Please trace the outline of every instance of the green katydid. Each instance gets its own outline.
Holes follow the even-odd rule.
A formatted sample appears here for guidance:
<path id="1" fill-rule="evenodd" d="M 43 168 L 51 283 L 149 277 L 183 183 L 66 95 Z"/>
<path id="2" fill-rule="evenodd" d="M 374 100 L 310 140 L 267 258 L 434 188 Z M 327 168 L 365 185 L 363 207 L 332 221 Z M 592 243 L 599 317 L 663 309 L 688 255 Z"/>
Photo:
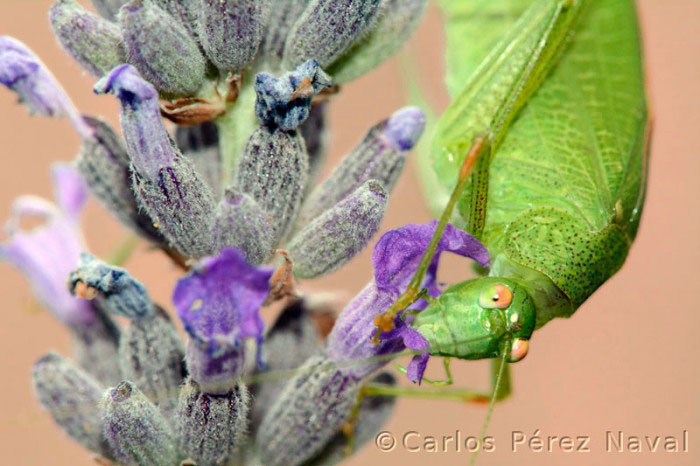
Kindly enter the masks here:
<path id="1" fill-rule="evenodd" d="M 647 145 L 649 130 L 638 27 L 634 0 L 536 0 L 486 57 L 438 122 L 432 150 L 423 154 L 422 168 L 434 210 L 443 209 L 440 223 L 423 262 L 407 290 L 394 305 L 376 319 L 377 335 L 391 328 L 395 317 L 417 299 L 424 274 L 445 224 L 449 221 L 480 238 L 492 254 L 491 268 L 481 277 L 452 286 L 414 318 L 412 325 L 430 342 L 430 354 L 463 359 L 501 358 L 502 364 L 495 364 L 492 395 L 458 389 L 445 392 L 444 397 L 493 402 L 508 395 L 510 385 L 505 361 L 517 361 L 526 355 L 531 333 L 556 317 L 570 317 L 584 301 L 622 266 L 638 228 L 645 193 Z M 441 392 L 368 387 L 365 394 L 406 395 L 441 397 Z M 512 10 L 531 2 L 520 0 L 491 1 L 489 7 L 505 4 Z M 449 13 L 474 3 L 443 0 Z"/>

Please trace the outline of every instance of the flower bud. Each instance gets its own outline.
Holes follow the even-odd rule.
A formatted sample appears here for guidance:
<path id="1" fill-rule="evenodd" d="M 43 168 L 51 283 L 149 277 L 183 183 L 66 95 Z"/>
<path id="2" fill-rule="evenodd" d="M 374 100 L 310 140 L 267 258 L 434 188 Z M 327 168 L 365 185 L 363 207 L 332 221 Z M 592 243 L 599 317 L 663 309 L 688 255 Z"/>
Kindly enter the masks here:
<path id="1" fill-rule="evenodd" d="M 321 102 L 311 106 L 308 118 L 299 127 L 299 131 L 304 139 L 309 159 L 309 177 L 307 190 L 312 187 L 314 182 L 326 159 L 329 134 L 326 121 L 327 107 L 327 102 Z"/>
<path id="2" fill-rule="evenodd" d="M 260 264 L 270 257 L 273 251 L 272 238 L 272 227 L 269 217 L 265 212 L 249 195 L 239 193 L 233 188 L 229 188 L 225 193 L 214 214 L 214 222 L 212 230 L 212 239 L 217 249 L 225 247 L 235 247 L 243 253 L 249 263 L 254 264 Z"/>
<path id="3" fill-rule="evenodd" d="M 296 22 L 289 33 L 286 42 L 282 67 L 290 69 L 308 60 L 316 59 L 322 68 L 330 65 L 352 46 L 369 28 L 375 19 L 381 0 L 311 0 L 302 15 Z"/>
<path id="4" fill-rule="evenodd" d="M 93 137 L 84 140 L 79 154 L 76 161 L 76 165 L 82 177 L 92 193 L 104 208 L 112 214 L 124 225 L 148 239 L 157 243 L 166 243 L 161 234 L 153 225 L 153 221 L 139 206 L 132 190 L 132 174 L 129 157 L 121 137 L 107 124 L 101 120 L 85 116 L 85 120 L 93 131 Z"/>
<path id="5" fill-rule="evenodd" d="M 372 127 L 363 140 L 350 154 L 345 157 L 326 181 L 312 192 L 304 205 L 299 222 L 303 224 L 308 222 L 336 204 L 368 180 L 373 179 L 380 183 L 389 194 L 392 190 L 404 166 L 406 153 L 411 150 L 422 133 L 425 125 L 425 118 L 422 111 L 414 107 L 407 107 L 396 112 L 390 118 Z"/>
<path id="6" fill-rule="evenodd" d="M 221 395 L 212 395 L 202 392 L 197 383 L 190 379 L 186 382 L 180 393 L 177 416 L 177 427 L 181 448 L 185 455 L 201 466 L 230 464 L 235 454 L 243 442 L 247 429 L 250 398 L 246 386 L 239 383 L 228 393 Z"/>
<path id="7" fill-rule="evenodd" d="M 353 433 L 354 437 L 354 449 L 350 454 L 357 452 L 366 444 L 373 440 L 390 418 L 395 407 L 397 398 L 393 396 L 364 396 L 361 402 Z M 341 432 L 337 434 L 327 445 L 321 453 L 310 463 L 315 466 L 341 464 L 347 457 L 347 448 L 349 440 L 345 433 Z M 385 385 L 391 387 L 397 384 L 396 378 L 389 372 L 381 372 L 368 383 Z"/>
<path id="8" fill-rule="evenodd" d="M 376 20 L 368 32 L 345 54 L 328 68 L 336 83 L 341 84 L 349 82 L 361 76 L 377 67 L 391 57 L 399 50 L 415 31 L 426 8 L 428 0 L 383 0 Z"/>
<path id="9" fill-rule="evenodd" d="M 119 353 L 119 359 L 123 378 L 136 384 L 142 391 L 160 410 L 167 419 L 173 415 L 176 407 L 179 390 L 186 374 L 184 359 L 185 353 L 184 344 L 175 327 L 165 312 L 159 309 L 154 315 L 132 321 L 130 326 L 125 329 L 120 340 Z"/>
<path id="10" fill-rule="evenodd" d="M 206 61 L 196 42 L 183 26 L 171 16 L 148 0 L 133 0 L 120 10 L 120 22 L 129 60 L 142 74 L 145 78 L 166 94 L 179 95 L 194 95 L 204 81 Z"/>
<path id="11" fill-rule="evenodd" d="M 115 388 L 107 391 L 104 395 L 102 401 L 102 408 L 104 423 L 104 434 L 117 459 L 121 462 L 129 465 L 152 466 L 171 466 L 179 463 L 181 456 L 178 451 L 176 437 L 159 411 L 131 382 L 123 381 Z"/>
<path id="12" fill-rule="evenodd" d="M 362 185 L 335 206 L 319 215 L 299 232 L 292 237 L 287 246 L 287 250 L 294 264 L 294 273 L 296 277 L 310 279 L 325 275 L 337 270 L 349 261 L 367 245 L 370 240 L 378 231 L 385 212 L 388 196 L 382 185 L 372 179 Z"/>
<path id="13" fill-rule="evenodd" d="M 50 412 L 55 422 L 72 438 L 80 444 L 93 452 L 106 457 L 111 457 L 102 433 L 102 422 L 100 414 L 99 405 L 103 390 L 97 381 L 70 361 L 55 353 L 48 353 L 40 358 L 33 366 L 32 375 L 32 382 L 35 393 L 43 407 Z"/>
<path id="14" fill-rule="evenodd" d="M 98 93 L 111 92 L 119 98 L 122 129 L 134 170 L 133 189 L 140 204 L 157 224 L 164 237 L 180 252 L 190 257 L 200 257 L 212 253 L 212 246 L 209 239 L 214 201 L 211 191 L 199 178 L 191 162 L 182 156 L 163 125 L 158 105 L 158 96 L 154 87 L 142 79 L 131 65 L 125 65 L 115 69 L 96 84 L 95 89 Z"/>
<path id="15" fill-rule="evenodd" d="M 272 406 L 285 386 L 286 378 L 282 377 L 278 378 L 274 377 L 275 372 L 297 369 L 310 357 L 316 354 L 321 341 L 317 326 L 312 317 L 304 300 L 299 299 L 293 302 L 285 307 L 269 330 L 265 337 L 263 345 L 263 357 L 266 362 L 266 372 L 261 373 L 262 381 L 254 387 L 254 396 L 255 402 L 252 415 L 252 428 L 257 429 L 267 409 Z M 269 379 L 265 378 L 266 373 L 274 375 Z"/>
<path id="16" fill-rule="evenodd" d="M 278 466 L 304 464 L 324 448 L 328 441 L 336 435 L 347 418 L 356 400 L 361 385 L 359 380 L 346 374 L 327 359 L 325 355 L 321 354 L 308 359 L 301 369 L 300 373 L 289 381 L 281 394 L 266 414 L 258 432 L 256 442 L 262 464 Z"/>
<path id="17" fill-rule="evenodd" d="M 228 393 L 237 384 L 244 370 L 246 353 L 244 344 L 222 347 L 215 352 L 209 347 L 191 338 L 187 345 L 186 354 L 187 365 L 191 377 L 200 387 L 203 392 L 214 395 L 220 395 Z"/>
<path id="18" fill-rule="evenodd" d="M 91 0 L 94 7 L 98 12 L 102 16 L 110 20 L 114 20 L 122 5 L 124 5 L 129 0 Z"/>
<path id="19" fill-rule="evenodd" d="M 73 0 L 58 0 L 50 9 L 50 20 L 51 26 L 61 45 L 79 64 L 94 76 L 101 77 L 115 67 L 126 62 L 126 54 L 122 44 L 122 36 L 119 27 L 106 19 L 88 12 Z"/>
<path id="20" fill-rule="evenodd" d="M 150 0 L 164 11 L 168 13 L 182 25 L 183 25 L 193 38 L 198 38 L 198 11 L 200 7 L 200 0 Z"/>
<path id="21" fill-rule="evenodd" d="M 93 309 L 99 320 L 91 325 L 72 329 L 73 343 L 73 358 L 80 366 L 101 383 L 108 386 L 118 382 L 122 379 L 118 361 L 118 347 L 121 336 L 121 328 L 95 303 L 85 303 Z"/>
<path id="22" fill-rule="evenodd" d="M 222 178 L 221 155 L 219 148 L 219 136 L 218 127 L 213 122 L 210 121 L 193 126 L 177 126 L 175 133 L 175 138 L 177 145 L 185 157 L 189 159 L 193 164 L 200 178 L 205 181 L 212 191 L 215 198 L 219 198 L 221 191 Z"/>
<path id="23" fill-rule="evenodd" d="M 201 0 L 199 8 L 199 33 L 200 41 L 210 60 L 222 71 L 237 72 L 249 65 L 255 56 L 262 38 L 269 7 L 266 0 Z"/>
<path id="24" fill-rule="evenodd" d="M 296 216 L 305 189 L 308 176 L 308 158 L 302 137 L 295 131 L 289 132 L 281 129 L 260 125 L 250 137 L 238 163 L 236 187 L 241 192 L 247 194 L 269 215 L 272 229 L 272 244 L 276 245 L 288 232 Z"/>
<path id="25" fill-rule="evenodd" d="M 266 32 L 263 39 L 262 52 L 266 62 L 274 69 L 278 68 L 282 59 L 287 38 L 289 31 L 304 11 L 310 0 L 273 0 L 273 4 L 270 9 Z"/>

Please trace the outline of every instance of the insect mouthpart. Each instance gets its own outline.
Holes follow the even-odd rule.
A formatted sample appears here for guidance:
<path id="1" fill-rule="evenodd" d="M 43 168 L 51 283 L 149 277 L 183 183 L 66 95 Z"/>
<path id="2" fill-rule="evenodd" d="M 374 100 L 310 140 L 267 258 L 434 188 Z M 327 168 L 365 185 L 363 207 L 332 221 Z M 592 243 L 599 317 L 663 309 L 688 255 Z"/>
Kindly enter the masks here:
<path id="1" fill-rule="evenodd" d="M 518 338 L 513 341 L 510 353 L 509 359 L 508 361 L 512 363 L 521 361 L 523 359 L 527 356 L 529 349 L 529 340 L 522 338 Z"/>

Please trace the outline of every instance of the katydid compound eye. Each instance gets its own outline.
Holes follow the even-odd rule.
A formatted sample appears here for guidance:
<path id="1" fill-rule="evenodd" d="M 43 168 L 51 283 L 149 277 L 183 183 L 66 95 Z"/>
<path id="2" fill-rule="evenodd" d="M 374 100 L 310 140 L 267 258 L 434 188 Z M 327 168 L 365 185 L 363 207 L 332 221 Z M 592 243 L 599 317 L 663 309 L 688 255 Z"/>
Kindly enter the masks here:
<path id="1" fill-rule="evenodd" d="M 502 284 L 494 284 L 486 287 L 481 293 L 479 299 L 479 303 L 482 308 L 492 308 L 505 309 L 509 307 L 512 301 L 512 292 L 508 287 Z"/>

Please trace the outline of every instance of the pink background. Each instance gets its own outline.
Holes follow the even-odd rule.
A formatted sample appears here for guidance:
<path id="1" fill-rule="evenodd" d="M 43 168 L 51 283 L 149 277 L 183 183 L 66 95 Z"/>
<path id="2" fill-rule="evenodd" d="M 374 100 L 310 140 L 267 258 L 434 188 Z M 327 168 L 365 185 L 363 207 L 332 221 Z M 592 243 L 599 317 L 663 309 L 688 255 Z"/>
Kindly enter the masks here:
<path id="1" fill-rule="evenodd" d="M 655 123 L 648 197 L 639 236 L 622 271 L 601 288 L 571 319 L 552 322 L 534 336 L 529 357 L 513 367 L 515 392 L 511 399 L 496 408 L 488 433 L 495 438 L 495 452 L 481 455 L 479 464 L 586 465 L 688 465 L 700 462 L 700 405 L 697 400 L 700 316 L 698 303 L 700 216 L 700 144 L 696 138 L 700 127 L 700 2 L 689 0 L 642 0 L 640 6 L 646 48 L 650 96 Z M 0 369 L 4 375 L 0 395 L 0 442 L 4 465 L 92 465 L 87 453 L 64 436 L 37 404 L 30 390 L 30 364 L 50 348 L 69 354 L 68 334 L 35 303 L 25 281 L 6 265 L 0 267 L 0 294 L 3 308 L 0 329 Z M 4 168 L 0 173 L 0 219 L 8 218 L 10 202 L 18 194 L 33 193 L 51 197 L 48 167 L 52 161 L 73 159 L 79 142 L 66 121 L 29 117 L 11 93 L 0 89 L 0 142 Z M 454 441 L 447 443 L 446 452 L 410 451 L 400 445 L 402 435 L 414 431 L 407 446 L 415 447 L 432 435 L 442 451 L 442 437 L 461 432 L 462 439 L 479 433 L 485 414 L 485 408 L 450 402 L 401 399 L 393 419 L 386 427 L 400 443 L 388 454 L 371 444 L 348 464 L 468 464 L 468 453 L 455 451 Z M 23 39 L 44 59 L 83 112 L 103 116 L 116 125 L 116 106 L 113 97 L 95 97 L 90 90 L 94 81 L 61 52 L 50 31 L 46 17 L 51 1 L 1 0 L 0 32 Z M 336 160 L 350 149 L 369 126 L 405 103 L 396 60 L 344 88 L 332 106 L 332 157 Z M 410 45 L 420 56 L 425 78 L 436 103 L 441 107 L 448 103 L 441 84 L 443 51 L 439 15 L 433 8 Z M 162 256 L 142 248 L 126 265 L 138 278 L 144 281 L 157 301 L 166 305 L 179 272 Z M 605 431 L 641 436 L 689 436 L 688 453 L 644 453 L 605 453 Z M 414 163 L 398 185 L 383 227 L 387 229 L 406 223 L 431 219 L 420 200 Z M 540 436 L 590 436 L 590 453 L 530 452 L 527 448 L 511 449 L 512 431 L 521 431 L 530 437 L 538 428 Z M 367 282 L 371 269 L 369 249 L 344 270 L 314 284 L 312 289 L 338 291 L 339 303 L 344 303 Z M 86 213 L 85 230 L 92 251 L 106 256 L 126 232 L 93 202 Z M 457 386 L 486 388 L 488 379 L 487 362 L 455 362 Z M 444 263 L 441 273 L 446 280 L 462 280 L 468 263 L 453 258 Z M 431 364 L 436 376 L 439 364 Z"/>

